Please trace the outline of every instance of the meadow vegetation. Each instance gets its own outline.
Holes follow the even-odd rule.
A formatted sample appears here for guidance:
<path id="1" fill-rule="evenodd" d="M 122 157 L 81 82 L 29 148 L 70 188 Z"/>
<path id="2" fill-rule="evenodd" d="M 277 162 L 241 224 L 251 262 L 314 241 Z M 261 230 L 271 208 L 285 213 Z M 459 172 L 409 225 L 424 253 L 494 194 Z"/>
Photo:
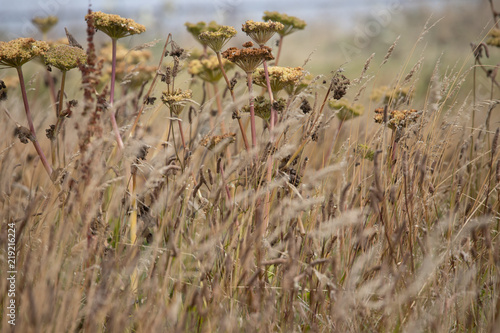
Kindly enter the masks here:
<path id="1" fill-rule="evenodd" d="M 16 326 L 7 323 L 8 281 L 0 274 L 1 331 L 36 332 L 376 332 L 450 331 L 497 332 L 500 325 L 500 166 L 497 65 L 500 54 L 500 29 L 495 23 L 450 67 L 441 56 L 429 69 L 424 44 L 438 22 L 430 19 L 408 47 L 401 51 L 399 38 L 378 57 L 370 56 L 354 70 L 334 61 L 323 74 L 308 69 L 315 56 L 290 63 L 290 53 L 301 46 L 288 41 L 296 34 L 308 35 L 307 22 L 283 13 L 265 11 L 262 22 L 248 20 L 240 28 L 209 22 L 185 23 L 200 49 L 186 49 L 170 34 L 164 38 L 162 53 L 154 54 L 155 41 L 127 48 L 120 42 L 149 28 L 130 19 L 90 10 L 81 25 L 87 24 L 87 41 L 78 41 L 67 31 L 65 41 L 47 41 L 47 32 L 58 22 L 56 17 L 34 19 L 45 39 L 21 38 L 0 43 L 0 108 L 2 112 L 0 154 L 0 272 L 7 271 L 7 226 L 16 226 Z M 109 45 L 101 47 L 94 42 L 97 34 L 106 34 Z M 491 1 L 492 23 L 500 18 Z M 243 45 L 233 44 L 236 33 L 246 41 Z"/>

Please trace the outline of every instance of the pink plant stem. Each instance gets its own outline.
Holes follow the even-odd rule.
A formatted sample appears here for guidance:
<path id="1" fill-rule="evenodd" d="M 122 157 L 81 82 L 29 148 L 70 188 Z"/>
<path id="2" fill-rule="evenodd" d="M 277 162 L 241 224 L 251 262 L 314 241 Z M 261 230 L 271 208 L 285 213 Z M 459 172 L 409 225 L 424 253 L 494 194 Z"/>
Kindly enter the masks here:
<path id="1" fill-rule="evenodd" d="M 220 164 L 220 171 L 222 179 L 223 185 L 225 188 L 228 201 L 231 203 L 231 207 L 232 205 L 232 199 L 230 191 L 228 186 L 225 181 L 224 173 L 224 169 L 221 161 Z"/>
<path id="2" fill-rule="evenodd" d="M 282 48 L 283 40 L 284 36 L 282 36 L 280 35 L 278 50 L 277 56 L 275 62 L 275 66 L 278 66 L 278 64 Z"/>
<path id="3" fill-rule="evenodd" d="M 23 100 L 24 105 L 28 123 L 29 127 L 32 137 L 32 141 L 34 146 L 47 173 L 51 178 L 52 172 L 52 168 L 49 163 L 42 150 L 38 141 L 37 142 L 36 134 L 32 119 L 31 113 L 29 107 L 23 75 L 21 67 L 16 67 L 19 78 Z"/>
<path id="4" fill-rule="evenodd" d="M 179 128 L 181 139 L 182 145 L 184 150 L 186 150 L 186 146 L 183 132 L 182 125 L 181 121 L 179 119 L 177 120 L 179 127 Z"/>
<path id="5" fill-rule="evenodd" d="M 273 140 L 273 134 L 272 134 L 274 127 L 277 122 L 277 113 L 273 106 L 274 100 L 274 98 L 272 90 L 270 84 L 269 74 L 268 70 L 267 61 L 265 60 L 264 59 L 263 64 L 265 75 L 267 88 L 270 100 L 271 106 L 270 126 L 269 127 L 271 135 L 271 140 Z"/>
<path id="6" fill-rule="evenodd" d="M 113 130 L 114 131 L 118 146 L 120 150 L 123 150 L 124 146 L 123 142 L 120 135 L 118 126 L 116 120 L 116 116 L 114 108 L 114 93 L 115 87 L 116 65 L 116 56 L 117 40 L 112 37 L 112 69 L 111 80 L 110 95 L 111 115 L 111 119 Z"/>
<path id="7" fill-rule="evenodd" d="M 248 71 L 247 76 L 247 81 L 249 93 L 249 101 L 250 113 L 251 127 L 252 145 L 253 149 L 257 145 L 255 120 L 254 105 L 253 89 L 252 84 L 252 73 Z"/>

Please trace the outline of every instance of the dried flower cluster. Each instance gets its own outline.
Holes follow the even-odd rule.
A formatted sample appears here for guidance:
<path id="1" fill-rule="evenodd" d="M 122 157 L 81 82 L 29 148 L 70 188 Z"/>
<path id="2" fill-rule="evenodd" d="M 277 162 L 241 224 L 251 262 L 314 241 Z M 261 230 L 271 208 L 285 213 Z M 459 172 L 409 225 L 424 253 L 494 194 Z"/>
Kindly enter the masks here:
<path id="1" fill-rule="evenodd" d="M 168 106 L 173 113 L 177 116 L 179 116 L 187 102 L 192 98 L 192 90 L 184 90 L 178 89 L 172 92 L 164 91 L 162 94 L 162 100 L 164 104 Z"/>
<path id="2" fill-rule="evenodd" d="M 405 100 L 409 97 L 410 91 L 409 93 L 409 88 L 405 87 L 400 87 L 397 89 L 392 88 L 388 86 L 381 86 L 373 90 L 369 98 L 373 101 L 380 101 L 384 104 L 389 104 L 392 100 L 392 103 L 397 103 L 401 102 Z"/>
<path id="3" fill-rule="evenodd" d="M 59 21 L 57 16 L 48 16 L 46 17 L 35 17 L 32 19 L 32 23 L 44 34 L 45 34 L 52 29 L 52 27 L 56 25 Z"/>
<path id="4" fill-rule="evenodd" d="M 264 13 L 263 20 L 268 21 L 273 21 L 278 22 L 284 25 L 284 29 L 277 31 L 279 35 L 284 36 L 288 35 L 298 30 L 303 30 L 306 26 L 306 22 L 296 17 L 274 11 L 265 11 Z"/>
<path id="5" fill-rule="evenodd" d="M 271 114 L 271 102 L 263 96 L 257 96 L 254 100 L 254 109 L 255 115 L 266 121 L 269 121 Z M 277 98 L 272 105 L 275 110 L 279 112 L 283 111 L 286 106 L 286 101 L 282 98 Z M 242 108 L 243 112 L 249 113 L 251 108 L 247 105 Z"/>
<path id="6" fill-rule="evenodd" d="M 215 52 L 220 52 L 230 39 L 236 35 L 236 29 L 230 26 L 220 26 L 219 30 L 213 31 L 205 31 L 199 34 L 198 37 L 202 44 L 206 45 L 211 48 Z"/>
<path id="7" fill-rule="evenodd" d="M 304 74 L 304 69 L 301 67 L 287 67 L 273 66 L 268 68 L 269 77 L 271 89 L 274 94 L 285 88 L 293 88 L 300 80 Z M 263 87 L 267 87 L 265 73 L 264 68 L 260 68 L 253 72 L 253 83 Z"/>
<path id="8" fill-rule="evenodd" d="M 218 60 L 216 56 L 210 56 L 209 58 L 205 58 L 200 60 L 196 59 L 189 62 L 188 67 L 188 73 L 199 76 L 202 80 L 213 83 L 218 81 L 222 78 L 223 74 L 220 68 Z M 226 59 L 222 59 L 223 66 L 226 72 L 231 69 L 234 65 Z"/>
<path id="9" fill-rule="evenodd" d="M 269 21 L 265 22 L 256 22 L 252 20 L 248 20 L 242 26 L 242 30 L 252 39 L 259 45 L 261 46 L 265 45 L 270 38 L 276 33 L 284 29 L 284 25 L 278 22 Z"/>
<path id="10" fill-rule="evenodd" d="M 257 67 L 261 65 L 264 60 L 270 60 L 274 59 L 274 58 L 269 47 L 264 46 L 260 48 L 245 47 L 241 49 L 234 47 L 228 49 L 222 53 L 223 57 L 234 63 L 241 68 L 244 72 L 248 73 L 252 73 Z"/>
<path id="11" fill-rule="evenodd" d="M 387 113 L 387 119 L 386 119 L 388 127 L 394 130 L 406 127 L 410 124 L 415 122 L 420 115 L 422 113 L 415 109 L 411 109 L 409 110 L 393 110 Z M 376 123 L 384 124 L 384 108 L 375 108 L 375 114 L 374 119 Z"/>
<path id="12" fill-rule="evenodd" d="M 333 98 L 337 100 L 339 100 L 345 95 L 350 84 L 350 80 L 346 78 L 343 74 L 337 73 L 336 73 L 333 78 L 331 82 L 331 88 L 333 92 Z"/>
<path id="13" fill-rule="evenodd" d="M 85 51 L 80 48 L 62 44 L 52 47 L 46 52 L 43 57 L 46 65 L 55 67 L 62 71 L 67 71 L 82 65 L 86 62 L 87 56 Z"/>
<path id="14" fill-rule="evenodd" d="M 209 136 L 205 136 L 200 142 L 200 146 L 201 145 L 211 150 L 212 150 L 216 147 L 222 151 L 226 148 L 226 146 L 234 142 L 235 142 L 235 138 L 236 134 L 234 133 L 226 133 L 222 135 Z M 221 142 L 224 145 L 220 146 Z"/>
<path id="15" fill-rule="evenodd" d="M 500 47 L 500 29 L 494 28 L 490 30 L 487 36 L 486 43 L 487 44 L 491 46 L 493 46 Z"/>
<path id="16" fill-rule="evenodd" d="M 339 100 L 329 100 L 329 107 L 332 109 L 337 110 L 336 116 L 342 121 L 350 120 L 359 116 L 363 114 L 364 110 L 364 106 L 358 103 L 350 103 L 347 99 L 343 98 Z"/>
<path id="17" fill-rule="evenodd" d="M 201 41 L 199 37 L 201 33 L 209 31 L 213 32 L 219 30 L 221 26 L 220 26 L 214 21 L 209 22 L 208 25 L 205 21 L 201 21 L 197 23 L 194 23 L 186 22 L 185 25 L 188 31 L 195 39 L 201 43 L 201 44 L 206 45 L 203 41 Z"/>
<path id="18" fill-rule="evenodd" d="M 146 27 L 133 21 L 135 20 L 123 18 L 118 15 L 108 14 L 99 11 L 97 12 L 93 12 L 85 16 L 85 20 L 93 19 L 93 23 L 96 29 L 102 31 L 110 37 L 114 39 L 118 39 L 132 35 L 142 33 L 146 31 Z"/>
<path id="19" fill-rule="evenodd" d="M 0 66 L 11 67 L 16 68 L 21 66 L 36 57 L 44 54 L 49 48 L 48 43 L 41 41 L 37 41 L 32 38 L 17 38 L 19 39 L 12 40 L 8 42 L 0 42 Z"/>

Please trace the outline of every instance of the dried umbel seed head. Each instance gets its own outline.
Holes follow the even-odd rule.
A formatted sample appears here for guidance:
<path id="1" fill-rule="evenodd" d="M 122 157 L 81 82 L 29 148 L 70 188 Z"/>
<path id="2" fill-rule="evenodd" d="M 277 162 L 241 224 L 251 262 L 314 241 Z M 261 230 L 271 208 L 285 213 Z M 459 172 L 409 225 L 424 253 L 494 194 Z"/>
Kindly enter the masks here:
<path id="1" fill-rule="evenodd" d="M 347 89 L 348 88 L 350 84 L 350 80 L 348 79 L 343 75 L 339 73 L 336 73 L 332 79 L 331 84 L 331 88 L 333 92 L 333 98 L 337 100 L 339 100 L 343 97 L 345 96 Z"/>
<path id="2" fill-rule="evenodd" d="M 393 110 L 387 113 L 387 119 L 386 119 L 388 127 L 394 130 L 398 130 L 402 128 L 406 127 L 417 120 L 421 113 L 421 112 L 415 109 L 408 110 Z M 384 123 L 384 108 L 376 108 L 374 119 L 376 123 Z"/>
<path id="3" fill-rule="evenodd" d="M 21 66 L 36 57 L 42 55 L 49 49 L 49 45 L 45 42 L 41 41 L 37 41 L 32 38 L 17 38 L 19 39 L 12 40 L 8 42 L 0 42 L 0 66 L 17 68 Z"/>
<path id="4" fill-rule="evenodd" d="M 138 50 L 130 50 L 126 48 L 123 44 L 117 42 L 116 49 L 116 62 L 119 63 L 125 62 L 128 65 L 134 65 L 145 62 L 151 59 L 152 55 L 151 51 L 146 49 Z M 107 62 L 112 63 L 112 43 L 110 42 L 100 49 L 99 56 Z"/>
<path id="5" fill-rule="evenodd" d="M 487 44 L 491 46 L 493 46 L 500 47 L 500 29 L 494 28 L 490 30 L 487 36 L 486 43 Z"/>
<path id="6" fill-rule="evenodd" d="M 220 52 L 230 39 L 236 35 L 236 29 L 230 26 L 222 26 L 216 31 L 206 31 L 199 34 L 198 38 L 202 44 L 206 45 L 212 49 L 216 53 Z"/>
<path id="7" fill-rule="evenodd" d="M 52 47 L 44 54 L 43 58 L 46 65 L 55 67 L 62 71 L 67 71 L 77 67 L 81 65 L 85 64 L 87 57 L 86 52 L 80 48 L 67 45 L 58 45 L 53 47 Z"/>
<path id="8" fill-rule="evenodd" d="M 383 104 L 398 103 L 403 102 L 412 96 L 408 87 L 400 87 L 396 89 L 388 86 L 381 86 L 373 90 L 369 98 L 373 101 L 382 101 Z"/>
<path id="9" fill-rule="evenodd" d="M 285 86 L 284 90 L 290 95 L 296 95 L 303 91 L 305 89 L 310 85 L 312 81 L 314 76 L 310 74 L 305 74 L 300 78 L 298 82 L 293 85 L 289 85 Z"/>
<path id="10" fill-rule="evenodd" d="M 200 142 L 200 146 L 201 145 L 211 150 L 212 150 L 216 148 L 221 151 L 225 149 L 227 146 L 235 141 L 236 134 L 234 133 L 227 133 L 223 135 L 208 136 L 204 137 Z"/>
<path id="11" fill-rule="evenodd" d="M 287 87 L 294 86 L 299 82 L 300 78 L 304 75 L 304 71 L 302 67 L 293 67 L 295 68 L 287 67 L 273 66 L 268 68 L 268 71 L 271 89 L 274 94 Z M 264 68 L 260 68 L 253 72 L 253 83 L 263 87 L 267 87 Z"/>
<path id="12" fill-rule="evenodd" d="M 336 116 L 342 121 L 350 120 L 359 116 L 363 114 L 364 110 L 364 106 L 360 104 L 356 103 L 350 103 L 347 99 L 343 98 L 339 100 L 329 100 L 329 107 L 334 110 L 337 110 Z"/>
<path id="13" fill-rule="evenodd" d="M 223 74 L 220 68 L 218 60 L 216 56 L 209 56 L 211 57 L 200 60 L 192 60 L 188 65 L 188 71 L 190 74 L 199 76 L 203 80 L 209 82 L 214 83 L 218 81 L 222 78 Z M 224 68 L 226 72 L 232 68 L 235 65 L 225 59 L 222 59 L 222 63 Z"/>
<path id="14" fill-rule="evenodd" d="M 255 115 L 266 121 L 269 121 L 271 114 L 271 105 L 270 101 L 263 96 L 257 96 L 254 101 L 254 109 Z M 286 102 L 283 98 L 275 99 L 273 106 L 276 111 L 280 112 L 284 110 L 286 106 Z M 247 105 L 242 108 L 242 111 L 247 113 L 250 112 L 250 107 Z"/>
<path id="15" fill-rule="evenodd" d="M 189 33 L 198 41 L 203 45 L 207 45 L 202 41 L 201 41 L 199 37 L 201 33 L 208 31 L 216 31 L 221 27 L 214 21 L 212 21 L 207 24 L 203 21 L 199 21 L 201 22 L 195 23 L 186 22 L 185 25 Z"/>
<path id="16" fill-rule="evenodd" d="M 32 19 L 32 23 L 44 34 L 45 34 L 53 28 L 58 22 L 58 17 L 56 16 L 49 16 L 45 17 L 35 17 Z"/>
<path id="17" fill-rule="evenodd" d="M 305 114 L 309 113 L 312 109 L 312 108 L 308 100 L 304 98 L 301 103 L 300 107 L 301 111 Z"/>
<path id="18" fill-rule="evenodd" d="M 234 63 L 247 73 L 252 73 L 256 68 L 262 64 L 264 60 L 273 60 L 274 58 L 269 47 L 265 46 L 257 49 L 255 48 L 247 48 L 239 49 L 235 47 L 231 47 L 222 53 L 223 57 Z"/>
<path id="19" fill-rule="evenodd" d="M 173 113 L 177 116 L 179 116 L 187 102 L 192 98 L 192 90 L 185 90 L 177 89 L 177 91 L 171 92 L 166 91 L 162 93 L 162 100 L 164 104 L 168 106 Z"/>
<path id="20" fill-rule="evenodd" d="M 100 12 L 93 12 L 85 16 L 85 20 L 87 21 L 92 18 L 93 22 L 95 28 L 103 32 L 113 39 L 118 39 L 132 35 L 142 33 L 146 31 L 146 27 L 133 21 L 135 20 L 123 18 L 118 15 L 108 14 L 104 13 Z"/>
<path id="21" fill-rule="evenodd" d="M 284 28 L 278 32 L 279 35 L 284 36 L 288 35 L 298 30 L 303 30 L 306 26 L 306 22 L 296 17 L 274 11 L 264 11 L 263 21 L 273 21 L 278 22 L 284 25 Z"/>
<path id="22" fill-rule="evenodd" d="M 261 46 L 265 45 L 270 38 L 276 33 L 284 29 L 284 25 L 278 22 L 271 21 L 263 22 L 256 22 L 252 20 L 248 20 L 242 26 L 242 30 L 252 39 L 259 45 Z"/>

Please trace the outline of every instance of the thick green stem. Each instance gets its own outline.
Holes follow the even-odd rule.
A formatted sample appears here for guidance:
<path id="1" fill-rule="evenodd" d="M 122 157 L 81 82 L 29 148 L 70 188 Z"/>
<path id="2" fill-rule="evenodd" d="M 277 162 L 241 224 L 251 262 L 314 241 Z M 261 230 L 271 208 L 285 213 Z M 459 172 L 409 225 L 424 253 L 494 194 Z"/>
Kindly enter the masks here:
<path id="1" fill-rule="evenodd" d="M 24 105 L 28 123 L 32 138 L 33 144 L 47 173 L 51 178 L 52 172 L 52 168 L 46 158 L 42 150 L 38 141 L 37 141 L 35 129 L 33 123 L 31 114 L 28 103 L 25 84 L 21 67 L 16 67 L 19 78 Z"/>

